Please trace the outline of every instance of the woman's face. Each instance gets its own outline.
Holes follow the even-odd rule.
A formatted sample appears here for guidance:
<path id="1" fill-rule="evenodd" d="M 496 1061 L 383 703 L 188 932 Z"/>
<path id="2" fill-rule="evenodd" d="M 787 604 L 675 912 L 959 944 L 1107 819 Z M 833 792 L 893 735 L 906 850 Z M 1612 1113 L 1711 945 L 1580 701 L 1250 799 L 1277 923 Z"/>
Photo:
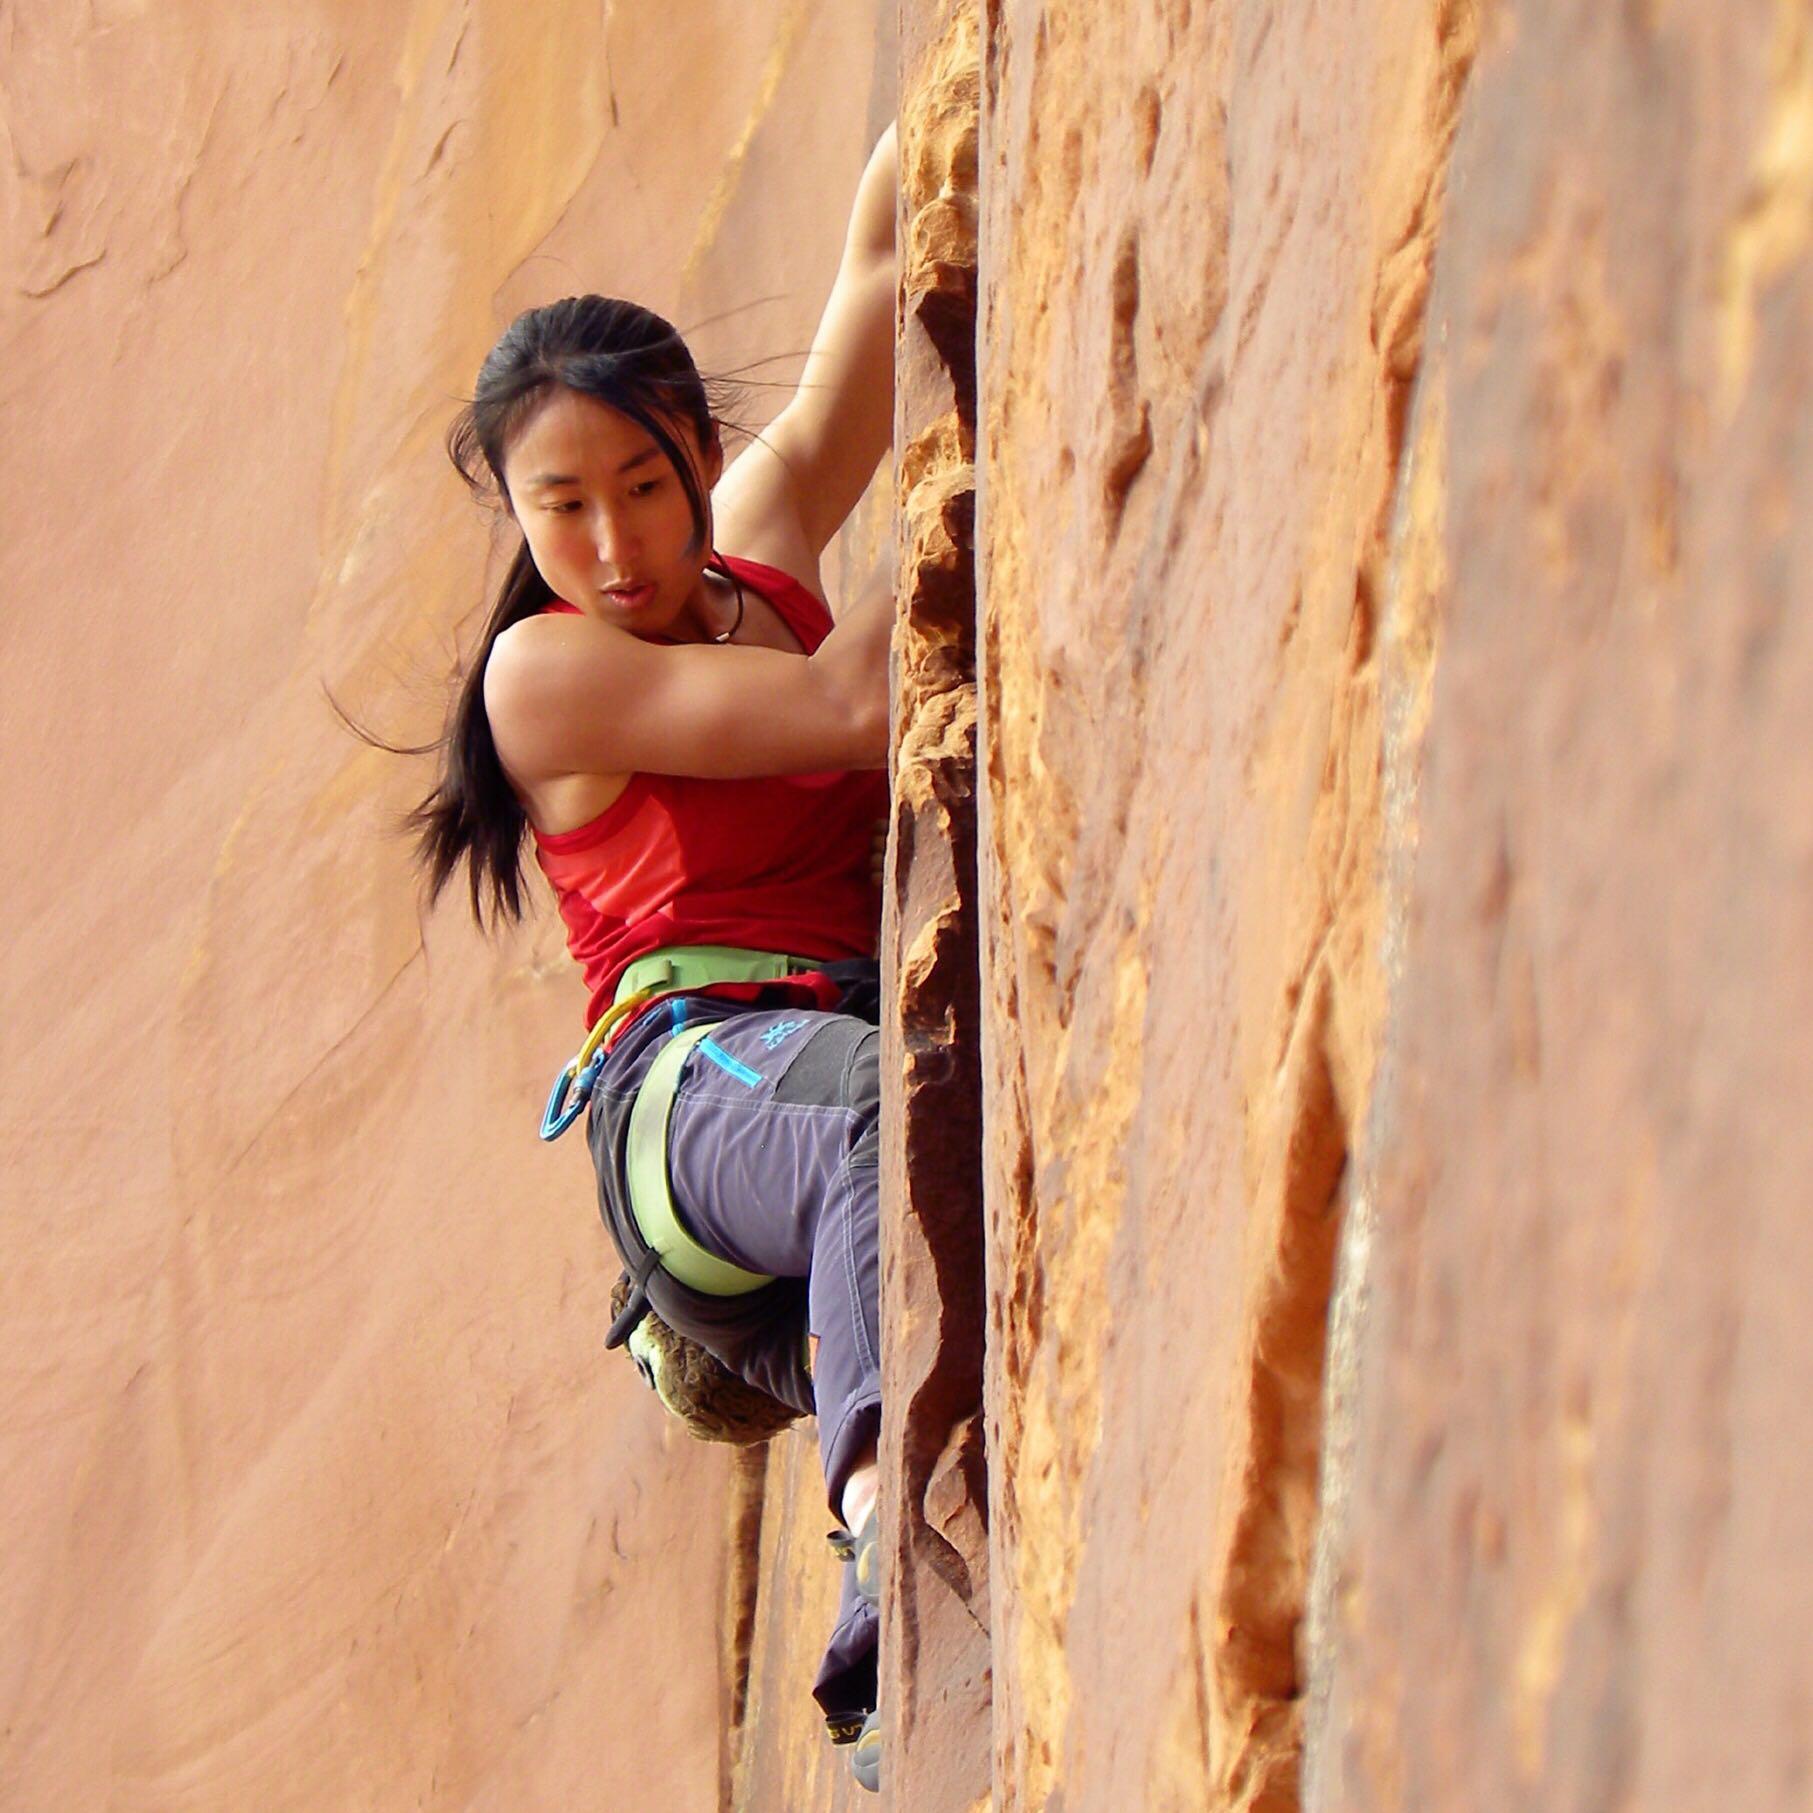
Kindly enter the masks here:
<path id="1" fill-rule="evenodd" d="M 589 396 L 559 388 L 518 432 L 504 459 L 504 476 L 510 504 L 540 573 L 557 597 L 590 614 L 647 636 L 666 633 L 697 589 L 709 549 L 707 540 L 692 548 L 694 521 L 682 481 L 651 435 L 629 418 Z M 690 427 L 673 422 L 671 432 L 697 459 L 706 490 L 716 483 L 723 464 L 717 445 L 702 452 Z"/>

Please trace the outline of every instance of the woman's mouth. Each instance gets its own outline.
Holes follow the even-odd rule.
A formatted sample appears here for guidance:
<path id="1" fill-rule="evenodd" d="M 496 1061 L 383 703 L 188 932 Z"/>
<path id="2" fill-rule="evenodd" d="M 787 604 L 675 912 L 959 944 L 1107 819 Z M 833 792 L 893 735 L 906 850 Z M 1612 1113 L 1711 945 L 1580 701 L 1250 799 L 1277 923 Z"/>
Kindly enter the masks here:
<path id="1" fill-rule="evenodd" d="M 619 607 L 628 610 L 637 610 L 647 605 L 654 597 L 656 589 L 652 582 L 633 586 L 605 588 L 604 595 Z"/>

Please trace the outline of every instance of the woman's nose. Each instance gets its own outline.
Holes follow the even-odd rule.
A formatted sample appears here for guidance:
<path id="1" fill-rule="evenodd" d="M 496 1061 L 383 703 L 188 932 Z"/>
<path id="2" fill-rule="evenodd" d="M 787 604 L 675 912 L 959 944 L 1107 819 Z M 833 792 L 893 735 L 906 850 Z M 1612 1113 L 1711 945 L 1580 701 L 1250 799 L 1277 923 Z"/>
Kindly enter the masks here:
<path id="1" fill-rule="evenodd" d="M 630 561 L 636 551 L 634 539 L 629 526 L 609 511 L 601 511 L 596 519 L 594 529 L 595 545 L 601 563 L 621 569 Z"/>

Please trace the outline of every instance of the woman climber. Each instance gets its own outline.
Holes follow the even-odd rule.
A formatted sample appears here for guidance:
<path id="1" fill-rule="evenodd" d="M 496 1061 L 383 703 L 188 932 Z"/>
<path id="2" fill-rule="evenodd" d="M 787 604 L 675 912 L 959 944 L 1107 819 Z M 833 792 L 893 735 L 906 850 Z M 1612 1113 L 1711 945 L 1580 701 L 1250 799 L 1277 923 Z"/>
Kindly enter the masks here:
<path id="1" fill-rule="evenodd" d="M 728 465 L 707 388 L 675 329 L 641 306 L 590 295 L 523 313 L 490 352 L 448 446 L 467 482 L 500 498 L 522 537 L 451 713 L 439 783 L 414 816 L 432 895 L 464 864 L 476 917 L 521 915 L 525 836 L 549 880 L 590 995 L 588 1046 L 556 1088 L 586 1087 L 601 1212 L 627 1268 L 611 1344 L 625 1340 L 648 1311 L 784 1406 L 816 1415 L 836 1551 L 846 1559 L 843 1601 L 813 1690 L 862 1784 L 877 1785 L 875 1442 L 879 1418 L 875 828 L 887 812 L 889 585 L 873 585 L 832 620 L 820 558 L 888 450 L 892 424 L 896 176 L 891 127 L 860 178 L 839 270 L 795 393 L 776 419 Z"/>

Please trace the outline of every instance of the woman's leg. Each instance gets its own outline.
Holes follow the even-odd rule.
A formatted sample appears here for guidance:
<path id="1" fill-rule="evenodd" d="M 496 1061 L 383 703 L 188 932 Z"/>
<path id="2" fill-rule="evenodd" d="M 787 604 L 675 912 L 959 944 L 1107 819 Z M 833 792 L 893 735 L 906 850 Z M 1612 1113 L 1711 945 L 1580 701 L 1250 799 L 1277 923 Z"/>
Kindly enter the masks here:
<path id="1" fill-rule="evenodd" d="M 880 1394 L 878 1306 L 879 1033 L 865 1022 L 841 1015 L 753 1013 L 723 1019 L 688 1059 L 670 1123 L 669 1169 L 675 1204 L 696 1240 L 749 1271 L 806 1278 L 821 1456 L 830 1508 L 851 1528 L 860 1527 L 858 1500 L 873 1501 Z M 857 1590 L 853 1567 L 846 1567 L 839 1611 L 813 1689 L 831 1724 L 848 1736 L 875 1700 L 876 1610 Z"/>
<path id="2" fill-rule="evenodd" d="M 879 1410 L 878 1247 L 879 1033 L 865 1022 L 843 1015 L 794 1011 L 741 1013 L 723 1019 L 688 1059 L 670 1123 L 669 1166 L 676 1207 L 703 1245 L 753 1272 L 806 1278 L 821 1451 L 830 1509 L 841 1516 L 845 1489 L 859 1468 L 872 1465 Z"/>
<path id="3" fill-rule="evenodd" d="M 841 1514 L 845 1528 L 853 1532 L 861 1530 L 878 1498 L 878 1464 L 875 1449 L 872 1443 L 852 1464 L 841 1496 Z"/>

